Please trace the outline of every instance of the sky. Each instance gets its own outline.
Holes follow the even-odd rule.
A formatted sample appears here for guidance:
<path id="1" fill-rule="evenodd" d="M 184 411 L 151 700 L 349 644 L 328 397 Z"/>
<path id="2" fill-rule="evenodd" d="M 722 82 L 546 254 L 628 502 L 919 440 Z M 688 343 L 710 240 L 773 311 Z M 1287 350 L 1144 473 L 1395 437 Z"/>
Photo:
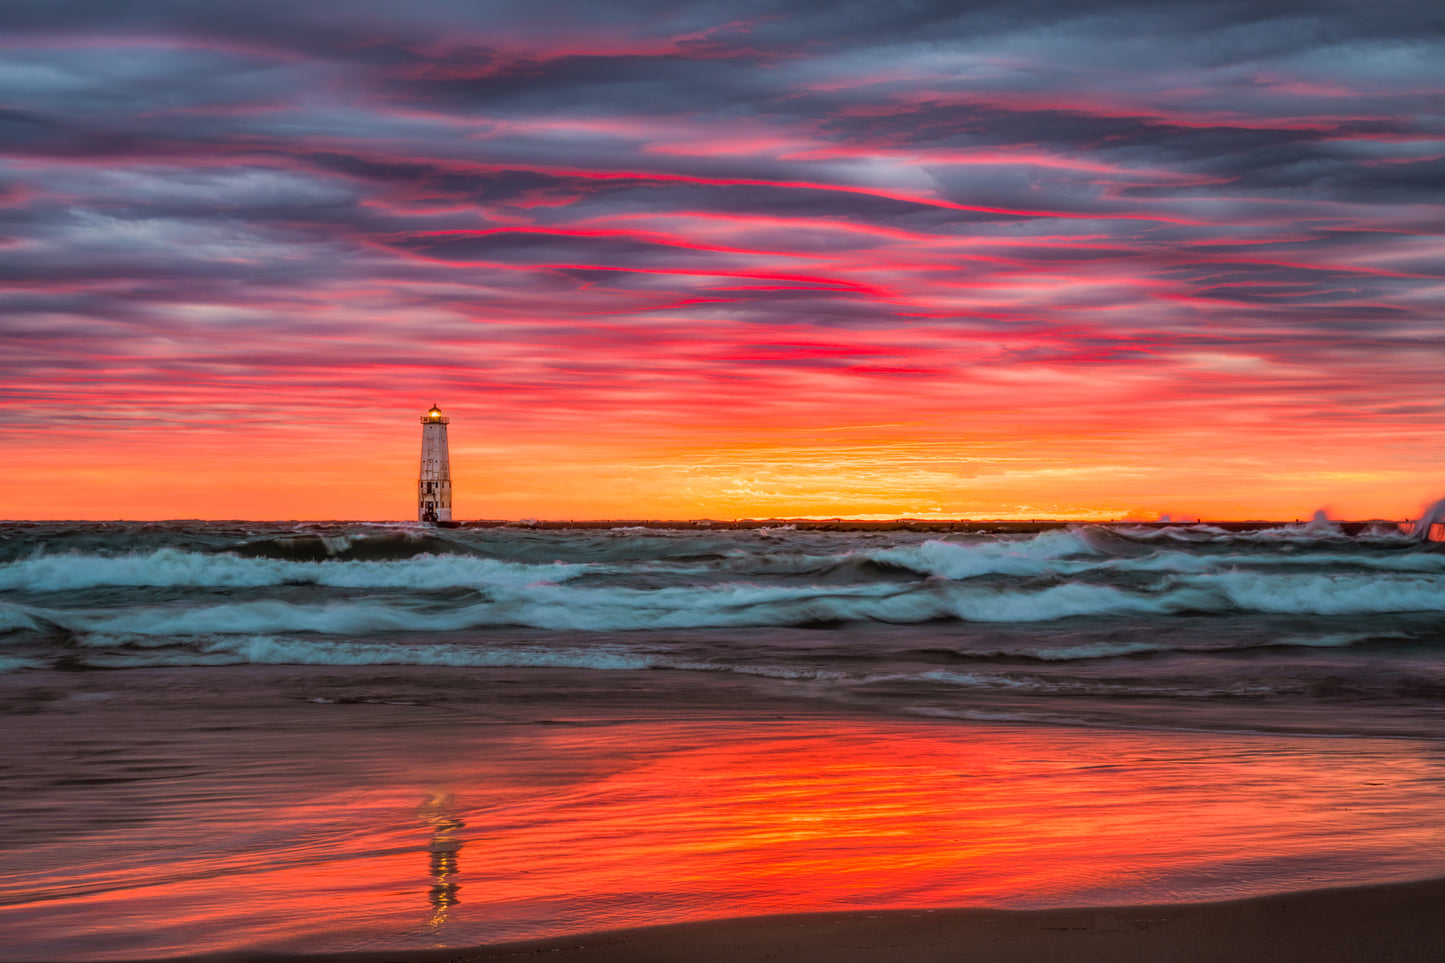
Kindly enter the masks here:
<path id="1" fill-rule="evenodd" d="M 448 414 L 457 519 L 826 517 L 1248 519 L 1412 517 L 1445 492 L 1445 11 L 1430 2 L 846 2 L 640 2 L 5 0 L 0 26 L 0 518 L 414 518 L 421 413 L 434 402 Z"/>

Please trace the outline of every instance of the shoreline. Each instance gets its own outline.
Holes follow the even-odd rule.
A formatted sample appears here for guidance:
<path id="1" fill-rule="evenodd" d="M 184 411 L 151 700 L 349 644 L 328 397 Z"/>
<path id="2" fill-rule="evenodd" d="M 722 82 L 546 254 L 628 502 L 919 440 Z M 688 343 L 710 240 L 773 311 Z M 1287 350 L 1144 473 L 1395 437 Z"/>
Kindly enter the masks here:
<path id="1" fill-rule="evenodd" d="M 1019 963 L 1045 960 L 1108 963 L 1184 960 L 1200 963 L 1392 961 L 1398 963 L 1438 960 L 1445 949 L 1445 916 L 1437 911 L 1445 897 L 1445 878 L 1411 882 L 1285 893 L 1224 902 L 1106 906 L 1040 910 L 957 909 L 856 911 L 744 917 L 615 930 L 473 947 L 302 954 L 250 949 L 195 956 L 159 958 L 150 963 L 479 963 L 540 957 L 564 963 L 718 963 L 769 959 L 811 963 L 930 963 L 966 959 L 972 963 Z"/>

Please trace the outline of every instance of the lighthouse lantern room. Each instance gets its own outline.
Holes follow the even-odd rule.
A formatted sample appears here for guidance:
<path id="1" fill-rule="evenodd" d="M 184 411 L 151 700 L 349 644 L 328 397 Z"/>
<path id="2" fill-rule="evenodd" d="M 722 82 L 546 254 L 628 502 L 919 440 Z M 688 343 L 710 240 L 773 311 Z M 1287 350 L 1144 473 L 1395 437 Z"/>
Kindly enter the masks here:
<path id="1" fill-rule="evenodd" d="M 423 428 L 420 473 L 418 485 L 418 520 L 424 522 L 450 521 L 452 517 L 452 496 L 447 435 L 448 418 L 434 404 L 420 419 Z"/>

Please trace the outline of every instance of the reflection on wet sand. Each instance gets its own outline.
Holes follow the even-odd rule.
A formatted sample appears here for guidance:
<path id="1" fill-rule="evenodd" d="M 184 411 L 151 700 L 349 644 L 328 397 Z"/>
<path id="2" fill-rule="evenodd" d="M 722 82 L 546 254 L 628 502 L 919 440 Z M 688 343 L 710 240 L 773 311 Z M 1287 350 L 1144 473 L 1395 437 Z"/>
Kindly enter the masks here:
<path id="1" fill-rule="evenodd" d="M 8 875 L 0 877 L 0 959 L 100 959 L 214 952 L 245 945 L 300 950 L 466 945 L 700 918 L 869 907 L 1032 906 L 1198 900 L 1432 875 L 1445 867 L 1434 844 L 1445 788 L 1445 767 L 1434 745 L 1406 740 L 1316 739 L 981 726 L 870 719 L 591 719 L 569 724 L 416 722 L 408 726 L 356 725 L 359 713 L 392 709 L 348 706 L 333 731 L 299 711 L 291 721 L 308 740 L 257 742 L 253 730 L 147 729 L 149 743 L 112 725 L 109 756 L 89 758 L 88 779 L 164 756 L 175 774 L 84 789 L 37 776 L 24 784 L 31 806 L 70 832 L 45 838 L 35 833 L 6 852 Z M 57 722 L 94 736 L 79 717 Z M 104 824 L 84 821 L 103 804 Z"/>
<path id="2" fill-rule="evenodd" d="M 450 792 L 436 791 L 428 795 L 419 813 L 432 830 L 432 838 L 426 849 L 430 855 L 430 875 L 434 881 L 428 893 L 431 913 L 425 924 L 428 929 L 437 930 L 448 921 L 448 911 L 459 902 L 457 894 L 460 888 L 455 879 L 459 871 L 458 854 L 464 845 L 459 833 L 466 823 L 457 816 L 457 804 Z"/>

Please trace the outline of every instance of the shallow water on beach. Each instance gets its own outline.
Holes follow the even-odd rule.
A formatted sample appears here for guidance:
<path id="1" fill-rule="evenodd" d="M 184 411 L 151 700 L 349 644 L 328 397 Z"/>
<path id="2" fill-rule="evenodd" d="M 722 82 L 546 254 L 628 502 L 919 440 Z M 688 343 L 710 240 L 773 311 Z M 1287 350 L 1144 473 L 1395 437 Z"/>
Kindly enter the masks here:
<path id="1" fill-rule="evenodd" d="M 0 524 L 0 703 L 9 736 L 0 771 L 10 799 L 0 812 L 0 959 L 117 959 L 265 946 L 312 950 L 451 946 L 708 917 L 869 907 L 1040 906 L 1201 900 L 1439 875 L 1445 780 L 1445 552 L 1384 527 L 1348 535 L 1326 523 L 1259 529 L 1085 527 L 1032 534 L 448 530 L 366 525 Z"/>
<path id="2" fill-rule="evenodd" d="M 1436 742 L 1002 726 L 786 710 L 787 703 L 697 692 L 682 699 L 653 698 L 646 673 L 623 673 L 616 690 L 593 697 L 530 699 L 514 690 L 482 709 L 325 700 L 348 692 L 428 689 L 432 670 L 391 679 L 266 670 L 243 679 L 225 697 L 178 689 L 169 671 L 114 674 L 76 694 L 31 684 L 32 712 L 20 718 L 5 778 L 22 802 L 0 817 L 6 871 L 0 886 L 4 959 L 94 959 L 170 955 L 256 945 L 306 950 L 457 946 L 689 919 L 865 907 L 1042 906 L 1191 901 L 1435 875 L 1445 870 L 1438 813 L 1445 802 L 1445 756 Z M 468 680 L 481 689 L 518 689 L 535 670 L 479 671 Z"/>

